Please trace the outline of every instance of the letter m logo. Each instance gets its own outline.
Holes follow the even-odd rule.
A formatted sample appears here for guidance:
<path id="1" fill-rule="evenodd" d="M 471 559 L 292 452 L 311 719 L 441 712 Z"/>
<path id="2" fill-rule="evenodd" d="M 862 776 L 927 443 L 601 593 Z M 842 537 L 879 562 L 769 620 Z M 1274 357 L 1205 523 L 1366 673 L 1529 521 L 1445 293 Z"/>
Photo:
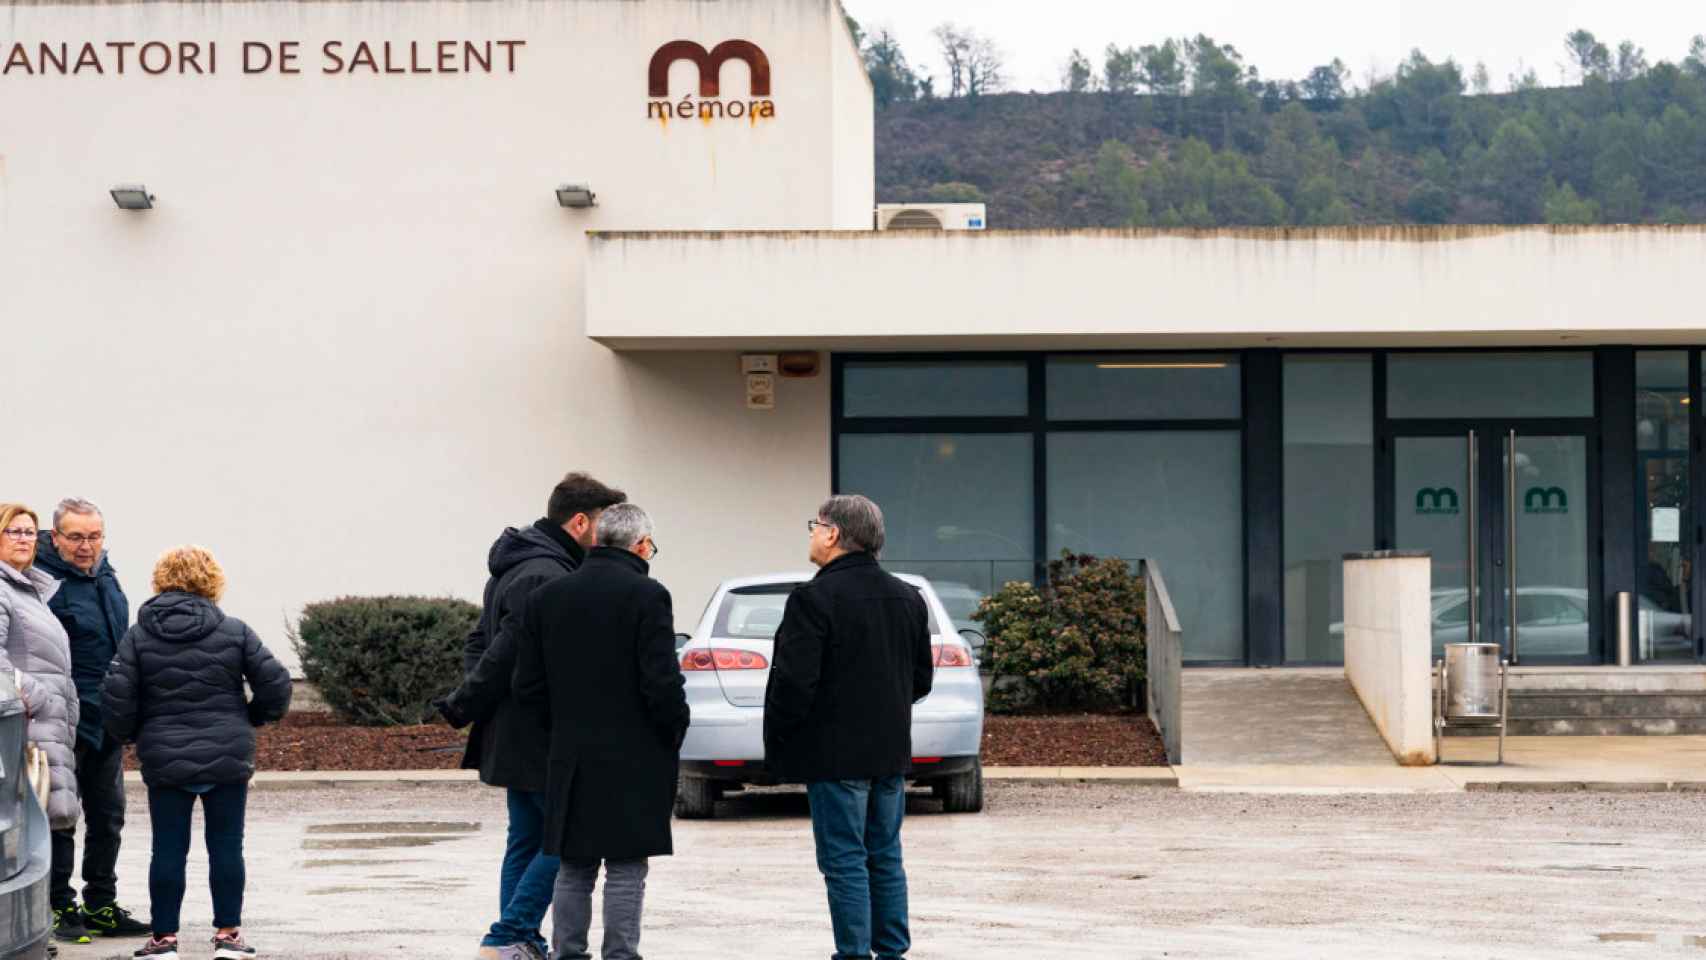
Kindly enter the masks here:
<path id="1" fill-rule="evenodd" d="M 677 40 L 665 44 L 657 50 L 650 62 L 648 73 L 649 96 L 654 99 L 670 97 L 668 80 L 671 65 L 681 60 L 693 61 L 699 72 L 699 96 L 703 98 L 720 97 L 720 72 L 723 65 L 731 59 L 740 59 L 748 65 L 751 76 L 751 96 L 768 97 L 771 93 L 771 71 L 767 56 L 757 45 L 745 40 L 726 40 L 709 51 L 693 41 Z"/>
<path id="2" fill-rule="evenodd" d="M 1459 510 L 1459 499 L 1456 491 L 1450 488 L 1442 487 L 1440 488 L 1422 488 L 1418 490 L 1415 500 L 1415 509 L 1418 514 L 1456 514 Z"/>
<path id="3" fill-rule="evenodd" d="M 1558 487 L 1537 487 L 1529 488 L 1525 495 L 1524 502 L 1525 513 L 1566 513 L 1568 508 L 1568 500 L 1566 491 Z"/>

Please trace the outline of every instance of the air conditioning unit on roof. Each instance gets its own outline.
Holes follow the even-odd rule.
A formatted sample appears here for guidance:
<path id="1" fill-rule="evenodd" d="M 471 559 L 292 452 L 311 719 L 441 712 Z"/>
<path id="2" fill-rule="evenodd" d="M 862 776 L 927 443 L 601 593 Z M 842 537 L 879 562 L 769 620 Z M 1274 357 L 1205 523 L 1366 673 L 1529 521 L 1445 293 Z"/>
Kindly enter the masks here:
<path id="1" fill-rule="evenodd" d="M 983 230 L 986 225 L 986 205 L 982 203 L 922 203 L 918 204 L 878 204 L 875 213 L 875 229 L 880 230 L 935 230 L 958 231 Z"/>

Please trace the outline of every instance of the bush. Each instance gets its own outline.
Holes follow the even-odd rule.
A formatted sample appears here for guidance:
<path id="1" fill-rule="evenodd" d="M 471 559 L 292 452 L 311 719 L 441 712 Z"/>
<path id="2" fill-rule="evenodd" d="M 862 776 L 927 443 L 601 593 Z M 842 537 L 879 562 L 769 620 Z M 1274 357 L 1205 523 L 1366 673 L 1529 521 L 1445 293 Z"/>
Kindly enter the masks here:
<path id="1" fill-rule="evenodd" d="M 1049 712 L 1125 707 L 1145 675 L 1144 586 L 1125 561 L 1065 553 L 1049 565 L 1047 586 L 1040 590 L 1028 582 L 1010 582 L 982 602 L 976 616 L 987 636 L 986 653 L 995 676 L 990 701 L 991 709 L 1003 713 L 1034 707 Z"/>
<path id="2" fill-rule="evenodd" d="M 394 726 L 419 723 L 433 699 L 453 689 L 462 679 L 462 652 L 465 639 L 480 618 L 480 606 L 453 598 L 394 597 L 349 597 L 307 605 L 296 628 L 288 632 L 306 676 L 343 720 L 362 726 Z"/>

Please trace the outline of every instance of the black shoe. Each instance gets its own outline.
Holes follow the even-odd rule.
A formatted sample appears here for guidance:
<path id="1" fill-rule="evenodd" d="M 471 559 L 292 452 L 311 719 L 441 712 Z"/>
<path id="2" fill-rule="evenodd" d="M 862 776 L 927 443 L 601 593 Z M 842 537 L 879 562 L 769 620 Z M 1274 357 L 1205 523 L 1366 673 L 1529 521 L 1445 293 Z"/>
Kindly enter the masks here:
<path id="1" fill-rule="evenodd" d="M 151 934 L 151 926 L 135 919 L 132 913 L 114 902 L 99 909 L 90 909 L 86 906 L 82 913 L 83 921 L 90 933 L 104 937 L 137 937 Z"/>
<path id="2" fill-rule="evenodd" d="M 63 943 L 88 944 L 92 942 L 90 933 L 83 921 L 82 912 L 75 903 L 68 907 L 54 911 L 54 921 L 53 932 L 54 938 Z"/>

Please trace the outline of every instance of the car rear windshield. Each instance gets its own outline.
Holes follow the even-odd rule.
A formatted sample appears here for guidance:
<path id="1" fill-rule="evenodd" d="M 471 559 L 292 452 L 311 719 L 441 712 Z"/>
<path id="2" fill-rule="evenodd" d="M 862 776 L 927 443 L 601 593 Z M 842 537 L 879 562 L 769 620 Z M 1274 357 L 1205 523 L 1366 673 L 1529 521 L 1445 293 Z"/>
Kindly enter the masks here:
<path id="1" fill-rule="evenodd" d="M 748 640 L 773 640 L 781 623 L 787 598 L 800 583 L 790 582 L 733 588 L 726 593 L 714 624 L 712 635 L 718 638 Z M 930 631 L 933 635 L 941 633 L 934 610 L 926 603 Z"/>

